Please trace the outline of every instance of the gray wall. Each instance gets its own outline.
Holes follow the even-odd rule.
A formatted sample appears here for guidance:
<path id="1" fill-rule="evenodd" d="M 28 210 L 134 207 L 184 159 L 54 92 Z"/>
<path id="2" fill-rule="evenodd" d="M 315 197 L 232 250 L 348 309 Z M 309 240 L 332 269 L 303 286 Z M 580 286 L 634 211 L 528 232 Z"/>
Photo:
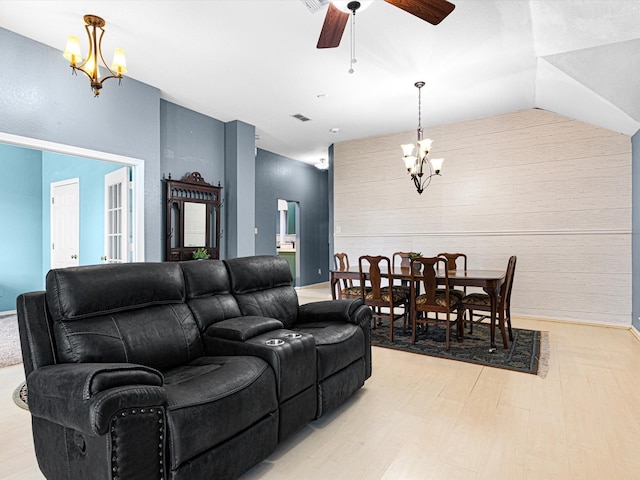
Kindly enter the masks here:
<path id="1" fill-rule="evenodd" d="M 121 88 L 114 79 L 106 81 L 99 98 L 94 98 L 85 75 L 72 76 L 70 68 L 57 50 L 0 28 L 0 64 L 4 66 L 0 79 L 0 131 L 17 135 L 141 159 L 145 161 L 145 219 L 159 219 L 161 211 L 160 182 L 160 130 L 159 126 L 160 94 L 158 89 L 126 77 Z M 161 238 L 160 221 L 146 221 L 145 226 L 145 252 L 147 260 L 161 260 Z"/>
<path id="2" fill-rule="evenodd" d="M 632 138 L 632 323 L 636 329 L 640 330 L 640 130 Z"/>
<path id="3" fill-rule="evenodd" d="M 225 182 L 227 189 L 225 193 L 227 242 L 226 254 L 228 258 L 250 256 L 255 255 L 255 181 L 256 177 L 255 164 L 255 127 L 239 121 L 235 121 L 225 124 Z"/>
<path id="4" fill-rule="evenodd" d="M 225 123 L 161 99 L 160 106 L 160 134 L 161 168 L 162 175 L 167 179 L 170 173 L 173 179 L 181 179 L 185 174 L 196 171 L 201 174 L 205 181 L 216 186 L 220 183 L 223 187 L 222 193 L 223 199 L 226 193 L 225 182 Z M 224 232 L 220 244 L 220 258 L 225 258 Z M 221 208 L 221 230 L 224 230 L 225 218 L 225 208 Z"/>
<path id="5" fill-rule="evenodd" d="M 255 246 L 256 254 L 276 254 L 276 233 L 278 220 L 277 199 L 299 202 L 300 207 L 300 278 L 300 285 L 307 285 L 328 281 L 329 255 L 329 215 L 328 192 L 328 173 L 312 166 L 273 153 L 258 149 L 256 160 L 256 226 L 258 230 Z"/>

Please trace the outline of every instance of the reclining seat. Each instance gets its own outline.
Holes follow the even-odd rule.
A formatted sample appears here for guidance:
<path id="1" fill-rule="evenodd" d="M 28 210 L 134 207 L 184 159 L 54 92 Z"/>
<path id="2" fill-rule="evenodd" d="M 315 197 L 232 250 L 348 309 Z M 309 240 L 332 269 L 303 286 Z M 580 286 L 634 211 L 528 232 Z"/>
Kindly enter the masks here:
<path id="1" fill-rule="evenodd" d="M 198 327 L 184 299 L 184 279 L 179 265 L 168 263 L 143 263 L 88 266 L 49 271 L 46 281 L 46 291 L 20 295 L 17 303 L 20 332 L 36 455 L 40 468 L 48 479 L 187 479 L 234 478 L 269 455 L 276 448 L 278 416 L 274 373 L 267 363 L 256 357 L 206 357 Z"/>
<path id="2" fill-rule="evenodd" d="M 275 372 L 279 407 L 279 441 L 284 440 L 316 417 L 316 377 L 315 373 L 316 357 L 315 343 L 311 335 L 295 333 L 284 328 L 281 320 L 259 316 L 243 316 L 235 298 L 231 293 L 229 276 L 225 264 L 219 260 L 187 261 L 180 264 L 184 274 L 188 304 L 201 331 L 206 353 L 220 355 L 237 354 L 257 356 L 268 362 Z"/>
<path id="3" fill-rule="evenodd" d="M 370 332 L 371 310 L 362 304 L 362 299 L 320 301 L 299 306 L 296 292 L 292 284 L 292 277 L 287 260 L 281 257 L 265 255 L 224 260 L 231 280 L 231 291 L 238 303 L 242 315 L 251 316 L 271 317 L 280 320 L 286 329 L 305 335 L 311 334 L 316 345 L 317 407 L 316 418 L 340 405 L 361 387 L 371 374 L 371 345 Z"/>

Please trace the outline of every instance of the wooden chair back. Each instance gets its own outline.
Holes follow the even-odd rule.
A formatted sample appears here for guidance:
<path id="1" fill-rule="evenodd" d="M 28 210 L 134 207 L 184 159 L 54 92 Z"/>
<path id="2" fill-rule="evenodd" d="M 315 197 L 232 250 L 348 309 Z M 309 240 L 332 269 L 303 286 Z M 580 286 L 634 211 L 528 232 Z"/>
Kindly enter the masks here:
<path id="1" fill-rule="evenodd" d="M 371 294 L 365 300 L 363 292 L 363 299 L 365 303 L 374 306 L 388 306 L 390 301 L 382 299 L 381 291 L 383 287 L 382 282 L 382 272 L 381 267 L 386 269 L 387 273 L 391 271 L 391 263 L 388 257 L 380 256 L 361 256 L 359 259 L 359 266 L 360 282 L 363 287 L 367 285 L 371 287 Z M 368 264 L 368 274 L 366 268 Z"/>
<path id="2" fill-rule="evenodd" d="M 456 271 L 457 269 L 458 259 L 463 258 L 463 268 L 466 273 L 467 269 L 467 258 L 466 254 L 460 253 L 439 253 L 437 257 L 442 257 L 446 259 L 446 267 L 448 271 Z"/>
<path id="3" fill-rule="evenodd" d="M 509 259 L 505 276 L 505 280 L 501 288 L 500 297 L 500 307 L 503 311 L 510 308 L 510 302 L 511 294 L 515 272 L 517 257 L 514 255 L 509 258 Z"/>
<path id="4" fill-rule="evenodd" d="M 416 254 L 413 252 L 394 252 L 392 258 L 394 267 L 397 265 L 403 268 L 409 268 L 411 260 L 410 255 Z"/>
<path id="5" fill-rule="evenodd" d="M 438 287 L 437 275 L 440 268 L 444 271 L 445 279 L 444 285 L 441 285 L 441 289 L 445 291 L 448 305 L 449 287 L 449 277 L 447 267 L 447 260 L 441 257 L 417 257 L 412 259 L 411 264 L 412 279 L 411 302 L 412 308 L 415 307 L 416 311 L 441 312 L 446 312 L 450 310 L 436 302 L 436 291 Z M 423 303 L 417 305 L 415 301 L 418 291 L 423 298 Z"/>
<path id="6" fill-rule="evenodd" d="M 334 253 L 335 269 L 345 271 L 350 268 L 348 256 L 346 253 Z M 343 279 L 343 288 L 349 288 L 354 286 L 352 280 Z"/>

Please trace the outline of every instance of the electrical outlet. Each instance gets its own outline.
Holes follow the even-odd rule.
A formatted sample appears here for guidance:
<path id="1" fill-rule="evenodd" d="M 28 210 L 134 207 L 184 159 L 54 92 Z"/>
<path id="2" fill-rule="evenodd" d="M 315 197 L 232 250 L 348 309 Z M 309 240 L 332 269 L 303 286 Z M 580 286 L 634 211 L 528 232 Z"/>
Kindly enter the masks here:
<path id="1" fill-rule="evenodd" d="M 320 269 L 318 269 L 318 274 L 321 275 L 322 274 L 322 270 Z"/>

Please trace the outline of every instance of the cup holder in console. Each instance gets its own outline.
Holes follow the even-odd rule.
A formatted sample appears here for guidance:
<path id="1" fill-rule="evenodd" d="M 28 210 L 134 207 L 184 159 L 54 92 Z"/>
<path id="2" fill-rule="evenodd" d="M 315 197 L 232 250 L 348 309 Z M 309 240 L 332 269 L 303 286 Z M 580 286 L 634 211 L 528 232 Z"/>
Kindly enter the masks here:
<path id="1" fill-rule="evenodd" d="M 292 333 L 287 333 L 283 335 L 285 338 L 292 339 L 298 339 L 302 337 L 302 334 L 298 333 L 290 332 Z"/>
<path id="2" fill-rule="evenodd" d="M 284 340 L 280 339 L 270 339 L 265 342 L 267 346 L 280 346 L 284 344 L 285 343 Z"/>

